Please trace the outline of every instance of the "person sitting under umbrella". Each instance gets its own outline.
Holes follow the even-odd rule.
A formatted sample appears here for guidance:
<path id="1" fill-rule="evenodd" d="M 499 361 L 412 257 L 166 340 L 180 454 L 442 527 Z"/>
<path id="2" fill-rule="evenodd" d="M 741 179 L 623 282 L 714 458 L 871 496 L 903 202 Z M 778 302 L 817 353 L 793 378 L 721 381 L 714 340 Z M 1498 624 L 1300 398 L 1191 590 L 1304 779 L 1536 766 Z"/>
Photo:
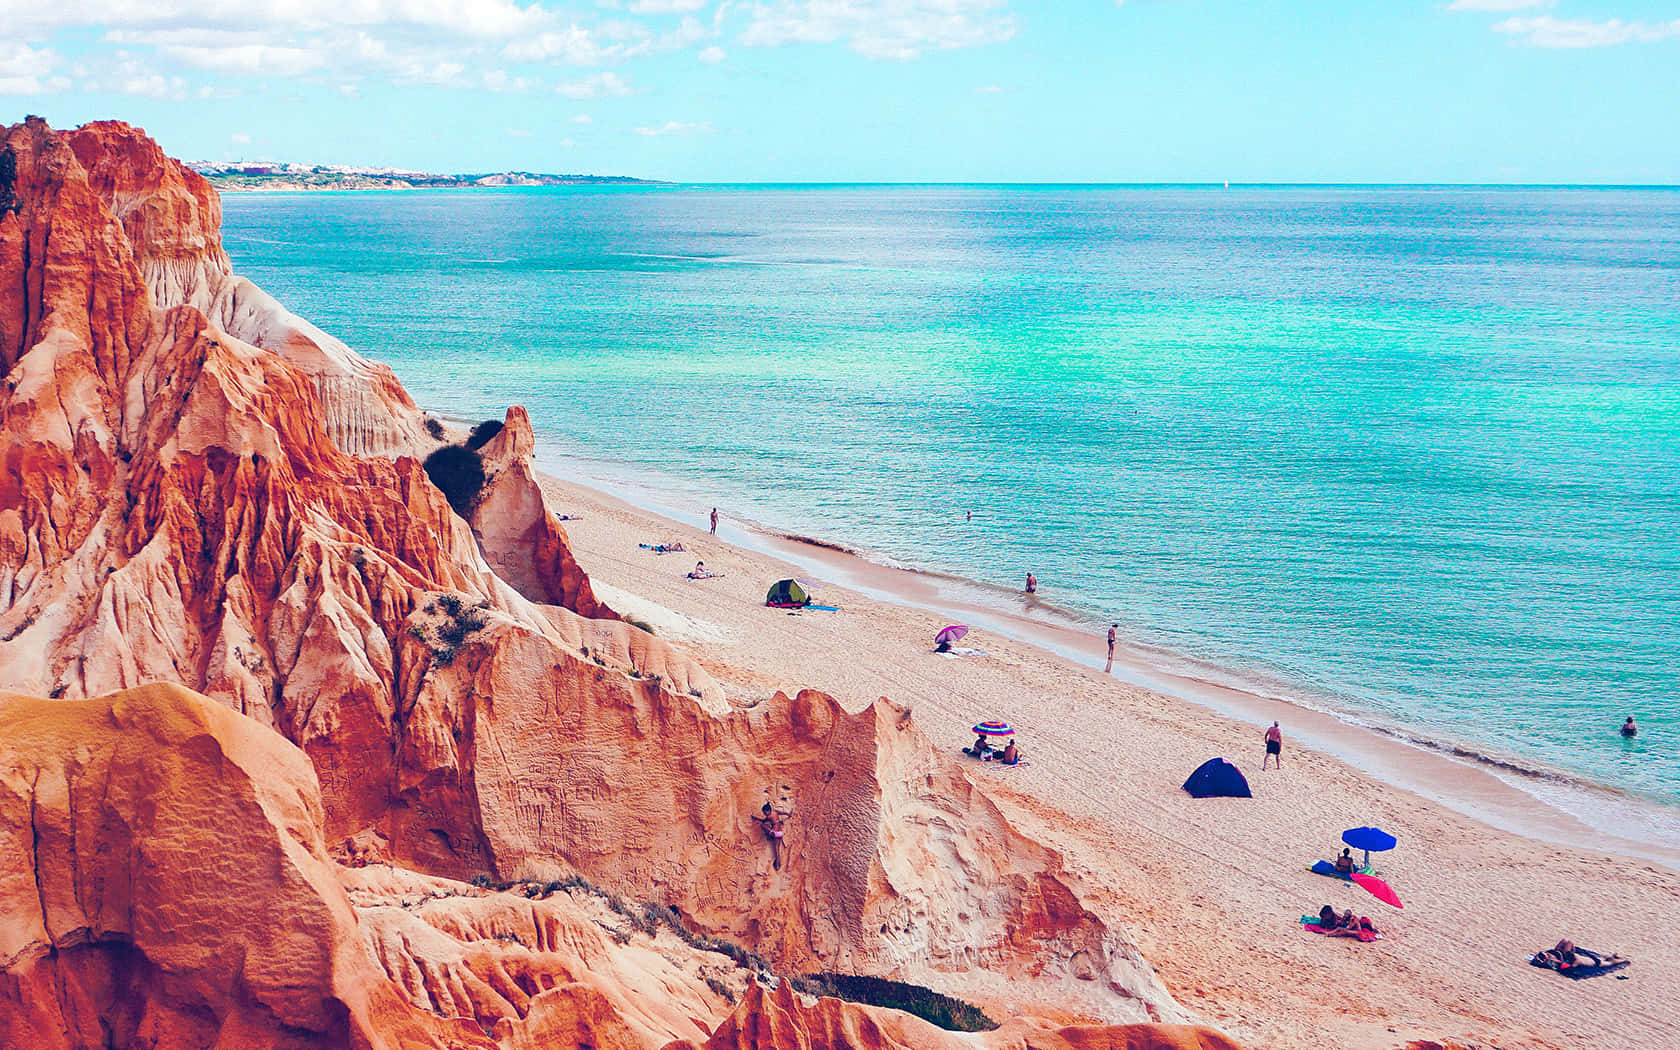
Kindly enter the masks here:
<path id="1" fill-rule="evenodd" d="M 972 747 L 963 749 L 965 753 L 977 758 L 985 759 L 991 752 L 991 741 L 987 735 L 982 733 L 978 735 L 976 740 Z"/>
<path id="2" fill-rule="evenodd" d="M 1336 872 L 1343 875 L 1351 875 L 1357 869 L 1351 857 L 1350 850 L 1345 847 L 1340 856 L 1336 858 L 1334 865 Z"/>

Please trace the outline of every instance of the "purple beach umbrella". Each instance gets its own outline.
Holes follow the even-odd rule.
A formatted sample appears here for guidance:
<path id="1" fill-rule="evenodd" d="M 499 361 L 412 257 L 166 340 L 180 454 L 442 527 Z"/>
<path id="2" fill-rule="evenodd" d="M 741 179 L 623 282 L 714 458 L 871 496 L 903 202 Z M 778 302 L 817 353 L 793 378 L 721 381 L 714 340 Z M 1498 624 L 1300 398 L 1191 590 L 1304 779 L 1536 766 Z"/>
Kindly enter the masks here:
<path id="1" fill-rule="evenodd" d="M 954 624 L 942 628 L 936 635 L 934 640 L 936 645 L 953 643 L 961 639 L 968 633 L 969 629 L 966 625 Z"/>

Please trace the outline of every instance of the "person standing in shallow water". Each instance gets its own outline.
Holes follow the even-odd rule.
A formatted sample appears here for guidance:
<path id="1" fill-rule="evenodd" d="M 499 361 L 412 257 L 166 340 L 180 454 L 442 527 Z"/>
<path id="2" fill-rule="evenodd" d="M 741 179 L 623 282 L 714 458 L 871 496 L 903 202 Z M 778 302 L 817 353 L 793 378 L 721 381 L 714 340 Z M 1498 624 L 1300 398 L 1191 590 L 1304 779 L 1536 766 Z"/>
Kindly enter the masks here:
<path id="1" fill-rule="evenodd" d="M 1033 573 L 1029 572 L 1026 577 L 1025 592 L 1030 595 L 1036 592 L 1038 584 L 1036 577 Z"/>
<path id="2" fill-rule="evenodd" d="M 1281 730 L 1278 722 L 1274 721 L 1265 734 L 1265 756 L 1262 767 L 1263 771 L 1267 768 L 1267 762 L 1276 759 L 1276 768 L 1281 769 Z"/>
<path id="3" fill-rule="evenodd" d="M 1624 738 L 1632 738 L 1637 736 L 1638 730 L 1633 716 L 1629 714 L 1619 731 Z"/>
<path id="4" fill-rule="evenodd" d="M 1107 662 L 1105 666 L 1105 673 L 1111 673 L 1117 634 L 1117 624 L 1111 624 L 1107 634 Z"/>
<path id="5" fill-rule="evenodd" d="M 714 506 L 711 511 L 710 516 L 710 531 L 712 535 L 716 536 L 719 519 L 719 510 Z"/>

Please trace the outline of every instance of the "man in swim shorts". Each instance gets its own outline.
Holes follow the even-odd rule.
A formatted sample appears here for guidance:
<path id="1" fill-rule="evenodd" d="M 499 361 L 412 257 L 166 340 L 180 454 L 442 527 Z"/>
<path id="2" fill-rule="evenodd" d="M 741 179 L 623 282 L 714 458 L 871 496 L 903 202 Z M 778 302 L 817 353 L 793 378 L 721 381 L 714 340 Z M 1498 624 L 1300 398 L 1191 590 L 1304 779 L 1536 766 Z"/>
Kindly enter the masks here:
<path id="1" fill-rule="evenodd" d="M 1267 767 L 1267 763 L 1275 758 L 1277 768 L 1281 770 L 1281 731 L 1278 721 L 1274 722 L 1265 734 L 1265 755 L 1262 766 L 1263 772 Z"/>

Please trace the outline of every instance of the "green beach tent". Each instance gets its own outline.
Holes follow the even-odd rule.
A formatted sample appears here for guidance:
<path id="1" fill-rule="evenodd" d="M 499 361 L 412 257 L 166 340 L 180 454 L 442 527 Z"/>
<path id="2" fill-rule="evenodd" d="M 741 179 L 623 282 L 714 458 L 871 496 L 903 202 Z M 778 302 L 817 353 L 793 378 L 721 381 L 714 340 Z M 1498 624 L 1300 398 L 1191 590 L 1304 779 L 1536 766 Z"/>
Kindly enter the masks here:
<path id="1" fill-rule="evenodd" d="M 802 607 L 810 604 L 812 598 L 794 579 L 783 579 L 774 584 L 767 593 L 766 606 L 785 608 Z"/>

